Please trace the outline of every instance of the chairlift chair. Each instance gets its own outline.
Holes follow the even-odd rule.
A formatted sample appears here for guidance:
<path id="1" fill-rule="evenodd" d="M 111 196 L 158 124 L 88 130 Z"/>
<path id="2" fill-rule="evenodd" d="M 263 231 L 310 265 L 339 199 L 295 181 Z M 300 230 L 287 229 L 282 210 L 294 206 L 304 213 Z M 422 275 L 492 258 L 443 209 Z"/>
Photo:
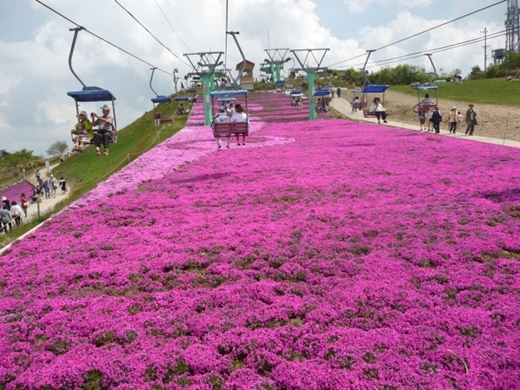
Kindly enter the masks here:
<path id="1" fill-rule="evenodd" d="M 218 123 L 213 121 L 211 125 L 213 132 L 213 136 L 216 138 L 220 138 L 229 136 L 244 135 L 249 136 L 249 119 L 245 122 L 224 122 Z M 237 102 L 237 98 L 243 97 L 245 105 L 244 110 L 247 116 L 249 117 L 248 110 L 248 91 L 244 89 L 239 90 L 217 91 L 210 92 L 211 99 L 212 111 L 217 112 L 215 105 L 220 105 L 224 102 Z"/>
<path id="2" fill-rule="evenodd" d="M 412 89 L 417 90 L 418 98 L 418 104 L 413 107 L 413 113 L 426 112 L 433 112 L 438 104 L 438 87 L 435 85 L 424 85 L 422 86 L 417 86 Z M 423 103 L 421 100 L 421 92 L 427 93 L 429 91 L 435 91 L 435 103 Z"/>
<path id="3" fill-rule="evenodd" d="M 69 55 L 69 59 L 68 61 L 71 72 L 82 85 L 83 89 L 79 91 L 73 91 L 67 92 L 67 95 L 73 98 L 75 102 L 76 112 L 77 118 L 79 115 L 79 104 L 85 102 L 112 102 L 112 114 L 114 119 L 114 123 L 112 129 L 112 138 L 110 142 L 117 143 L 117 123 L 115 107 L 115 96 L 110 91 L 94 86 L 87 86 L 76 74 L 72 66 L 72 59 L 77 38 L 78 33 L 84 28 L 81 27 L 73 28 L 68 31 L 74 31 L 74 35 Z M 71 133 L 72 140 L 74 141 L 74 135 Z M 95 129 L 92 131 L 96 132 L 98 130 Z"/>

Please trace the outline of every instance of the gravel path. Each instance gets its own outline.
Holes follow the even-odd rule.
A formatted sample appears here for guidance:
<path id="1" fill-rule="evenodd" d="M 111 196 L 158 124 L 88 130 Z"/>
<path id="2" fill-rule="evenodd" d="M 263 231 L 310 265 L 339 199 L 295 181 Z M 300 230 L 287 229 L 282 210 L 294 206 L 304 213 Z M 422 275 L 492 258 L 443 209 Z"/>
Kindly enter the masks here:
<path id="1" fill-rule="evenodd" d="M 506 139 L 520 141 L 520 109 L 516 107 L 510 107 L 497 105 L 479 104 L 475 104 L 475 110 L 477 111 L 479 123 L 475 130 L 475 134 L 496 138 L 503 139 L 505 133 Z M 417 115 L 411 111 L 412 107 L 417 103 L 417 97 L 411 96 L 393 91 L 390 88 L 386 93 L 385 105 L 392 113 L 392 120 L 400 121 L 404 121 L 405 123 L 418 124 Z M 464 115 L 470 102 L 462 102 L 445 99 L 439 99 L 439 108 L 443 117 L 447 119 L 448 113 L 452 106 L 456 106 Z M 444 128 L 449 129 L 448 124 L 444 123 Z"/>

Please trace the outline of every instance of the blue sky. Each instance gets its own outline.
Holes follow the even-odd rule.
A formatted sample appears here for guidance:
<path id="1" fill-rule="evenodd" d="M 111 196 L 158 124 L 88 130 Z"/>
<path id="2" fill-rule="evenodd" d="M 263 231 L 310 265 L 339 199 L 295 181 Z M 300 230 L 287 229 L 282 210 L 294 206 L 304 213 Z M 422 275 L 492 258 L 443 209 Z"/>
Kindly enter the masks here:
<path id="1" fill-rule="evenodd" d="M 229 0 L 229 30 L 240 31 L 238 39 L 247 58 L 258 64 L 266 57 L 265 48 L 331 48 L 322 64 L 328 65 L 363 54 L 366 50 L 380 47 L 496 2 L 487 0 Z M 81 86 L 68 69 L 68 55 L 73 34 L 67 30 L 74 26 L 33 0 L 2 1 L 0 6 L 0 149 L 14 151 L 25 147 L 43 155 L 48 147 L 57 140 L 70 141 L 69 130 L 74 126 L 75 112 L 72 99 L 66 96 L 66 91 L 79 90 Z M 182 58 L 184 53 L 207 51 L 225 51 L 225 0 L 118 0 L 160 39 L 169 49 Z M 111 90 L 117 98 L 117 110 L 120 127 L 131 122 L 150 109 L 153 94 L 148 87 L 151 67 L 126 55 L 86 33 L 80 32 L 73 63 L 76 71 L 87 85 L 95 85 Z M 178 67 L 181 76 L 191 70 L 160 45 L 112 0 L 43 0 L 42 1 L 91 31 L 124 48 L 154 65 L 169 72 Z M 491 33 L 503 30 L 506 2 L 441 28 L 372 54 L 368 69 L 377 70 L 372 62 L 417 51 L 431 49 L 478 37 L 485 28 Z M 465 76 L 474 65 L 484 66 L 483 42 L 437 54 L 433 58 L 438 69 L 449 71 L 460 68 Z M 154 89 L 160 94 L 173 94 L 173 82 L 171 76 L 156 71 L 154 78 Z M 228 43 L 228 68 L 240 61 L 238 50 L 231 39 Z M 502 37 L 488 42 L 490 55 L 492 50 L 504 46 Z M 347 67 L 359 68 L 365 58 L 361 58 L 340 64 Z M 425 57 L 410 61 L 413 65 L 427 66 Z M 99 111 L 99 104 L 84 107 L 88 112 Z"/>

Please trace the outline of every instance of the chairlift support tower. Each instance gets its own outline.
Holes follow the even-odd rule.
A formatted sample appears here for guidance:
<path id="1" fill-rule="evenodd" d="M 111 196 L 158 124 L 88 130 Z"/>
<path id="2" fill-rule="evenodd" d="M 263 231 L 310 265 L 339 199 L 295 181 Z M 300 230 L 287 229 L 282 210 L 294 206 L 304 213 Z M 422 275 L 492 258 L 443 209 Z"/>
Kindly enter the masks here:
<path id="1" fill-rule="evenodd" d="M 205 117 L 205 121 L 204 125 L 209 126 L 212 121 L 212 114 L 210 94 L 214 88 L 214 80 L 213 80 L 216 68 L 224 63 L 220 59 L 224 52 L 201 52 L 199 53 L 188 53 L 183 55 L 188 59 L 194 71 L 188 74 L 189 76 L 194 75 L 200 75 L 202 84 Z M 211 86 L 213 81 L 213 89 Z"/>
<path id="2" fill-rule="evenodd" d="M 291 60 L 291 58 L 286 58 L 287 54 L 290 49 L 286 48 L 277 48 L 273 49 L 265 49 L 266 52 L 269 58 L 264 60 L 267 65 L 269 65 L 271 73 L 272 73 L 275 83 L 281 79 L 281 69 L 283 69 L 283 64 Z"/>
<path id="3" fill-rule="evenodd" d="M 325 67 L 322 67 L 321 65 L 326 54 L 330 49 L 328 48 L 321 49 L 299 49 L 291 50 L 301 67 L 298 69 L 294 69 L 294 71 L 304 71 L 307 73 L 308 83 L 309 115 L 309 120 L 314 120 L 318 119 L 315 103 L 314 97 L 315 89 L 316 91 L 315 84 L 316 72 L 319 70 L 329 70 Z M 316 66 L 309 66 L 308 61 L 310 56 L 314 59 Z M 301 57 L 305 51 L 306 54 L 302 61 L 298 55 L 298 52 Z M 316 57 L 315 52 L 318 53 L 323 53 L 320 59 L 318 54 L 318 58 Z"/>

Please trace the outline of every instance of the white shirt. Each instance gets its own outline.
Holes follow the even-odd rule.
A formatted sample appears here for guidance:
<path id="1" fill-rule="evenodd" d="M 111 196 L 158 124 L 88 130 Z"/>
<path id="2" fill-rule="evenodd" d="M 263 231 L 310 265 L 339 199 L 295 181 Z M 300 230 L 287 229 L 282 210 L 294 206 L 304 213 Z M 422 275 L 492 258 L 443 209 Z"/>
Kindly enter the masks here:
<path id="1" fill-rule="evenodd" d="M 231 122 L 247 122 L 248 120 L 247 114 L 243 112 L 241 113 L 235 112 L 231 117 Z"/>
<path id="2" fill-rule="evenodd" d="M 371 112 L 381 112 L 385 111 L 385 110 L 381 103 L 375 104 L 376 103 L 372 103 L 369 110 Z"/>
<path id="3" fill-rule="evenodd" d="M 215 116 L 214 121 L 215 122 L 224 123 L 226 122 L 230 122 L 230 117 L 225 113 L 219 113 Z"/>

